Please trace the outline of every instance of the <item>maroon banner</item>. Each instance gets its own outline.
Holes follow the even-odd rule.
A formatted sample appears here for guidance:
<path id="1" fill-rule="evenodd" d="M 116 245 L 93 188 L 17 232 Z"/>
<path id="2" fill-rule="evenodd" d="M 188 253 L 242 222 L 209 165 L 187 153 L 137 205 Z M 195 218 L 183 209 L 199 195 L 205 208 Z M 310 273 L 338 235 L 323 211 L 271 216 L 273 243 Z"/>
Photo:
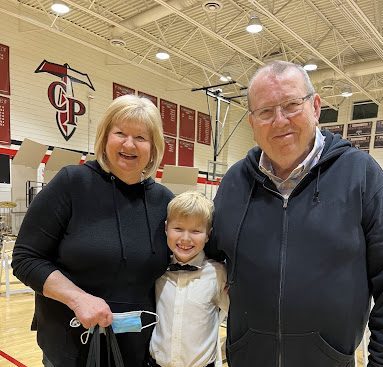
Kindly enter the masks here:
<path id="1" fill-rule="evenodd" d="M 195 139 L 195 110 L 193 110 L 183 106 L 180 106 L 180 121 L 179 136 L 180 138 L 192 141 L 196 140 Z"/>
<path id="2" fill-rule="evenodd" d="M 365 122 L 355 123 L 348 124 L 347 132 L 347 136 L 371 135 L 372 122 L 370 120 L 369 122 Z"/>
<path id="3" fill-rule="evenodd" d="M 374 139 L 374 148 L 383 148 L 383 135 L 376 135 Z"/>
<path id="4" fill-rule="evenodd" d="M 344 125 L 342 124 L 338 124 L 340 125 L 335 125 L 321 126 L 322 131 L 323 130 L 327 130 L 335 134 L 337 133 L 343 136 L 344 130 Z"/>
<path id="5" fill-rule="evenodd" d="M 135 94 L 135 90 L 131 88 L 121 85 L 117 83 L 113 83 L 113 99 L 114 99 L 120 96 L 130 94 Z"/>
<path id="6" fill-rule="evenodd" d="M 352 137 L 347 137 L 347 138 L 355 148 L 365 150 L 369 149 L 370 144 L 371 136 L 350 136 Z"/>
<path id="7" fill-rule="evenodd" d="M 9 61 L 9 47 L 4 45 L 0 44 L 0 94 L 10 95 L 10 80 Z"/>
<path id="8" fill-rule="evenodd" d="M 209 145 L 211 144 L 211 125 L 210 116 L 206 114 L 199 112 L 198 111 L 197 118 L 197 142 L 202 144 Z"/>
<path id="9" fill-rule="evenodd" d="M 194 143 L 186 141 L 180 140 L 179 139 L 178 158 L 178 165 L 181 166 L 186 166 L 193 167 L 194 165 Z"/>
<path id="10" fill-rule="evenodd" d="M 6 97 L 0 96 L 0 144 L 6 145 L 10 145 L 11 144 L 10 133 L 10 99 Z"/>
<path id="11" fill-rule="evenodd" d="M 164 138 L 165 144 L 164 155 L 162 161 L 159 168 L 163 168 L 165 164 L 170 165 L 175 165 L 176 163 L 176 139 L 174 138 L 165 136 Z"/>
<path id="12" fill-rule="evenodd" d="M 383 120 L 377 120 L 376 123 L 376 130 L 375 134 L 383 134 Z"/>
<path id="13" fill-rule="evenodd" d="M 160 100 L 160 110 L 161 116 L 163 123 L 163 130 L 164 134 L 172 136 L 177 136 L 177 104 L 161 99 Z"/>
<path id="14" fill-rule="evenodd" d="M 152 95 L 150 95 L 144 92 L 138 91 L 138 96 L 147 98 L 152 101 L 152 102 L 156 107 L 157 105 L 157 97 L 156 97 Z"/>

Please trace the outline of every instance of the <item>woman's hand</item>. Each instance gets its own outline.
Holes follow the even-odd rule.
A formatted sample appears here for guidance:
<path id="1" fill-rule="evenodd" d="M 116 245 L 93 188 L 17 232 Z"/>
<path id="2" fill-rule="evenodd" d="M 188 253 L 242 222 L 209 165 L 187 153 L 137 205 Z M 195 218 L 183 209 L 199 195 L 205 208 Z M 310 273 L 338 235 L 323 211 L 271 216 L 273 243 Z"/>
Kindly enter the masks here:
<path id="1" fill-rule="evenodd" d="M 103 299 L 84 292 L 78 295 L 78 296 L 74 302 L 72 310 L 75 312 L 76 318 L 80 321 L 84 328 L 88 329 L 98 324 L 99 326 L 103 327 L 107 327 L 112 323 L 113 317 L 112 313 L 109 306 Z"/>
<path id="2" fill-rule="evenodd" d="M 88 329 L 93 326 L 98 325 L 102 327 L 108 327 L 112 322 L 113 316 L 109 306 L 103 299 L 92 295 L 86 292 L 77 286 L 59 271 L 56 270 L 49 275 L 44 284 L 43 289 L 44 296 L 51 298 L 66 305 L 75 312 L 76 317 L 84 327 Z"/>

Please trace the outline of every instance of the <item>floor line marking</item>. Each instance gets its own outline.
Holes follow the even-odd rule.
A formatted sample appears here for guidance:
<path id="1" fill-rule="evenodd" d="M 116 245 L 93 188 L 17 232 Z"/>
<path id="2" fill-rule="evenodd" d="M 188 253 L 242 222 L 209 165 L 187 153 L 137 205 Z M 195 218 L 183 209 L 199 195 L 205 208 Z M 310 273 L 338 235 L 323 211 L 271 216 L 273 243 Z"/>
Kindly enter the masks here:
<path id="1" fill-rule="evenodd" d="M 11 356 L 1 350 L 0 351 L 0 356 L 4 357 L 6 359 L 10 362 L 19 367 L 28 367 Z"/>

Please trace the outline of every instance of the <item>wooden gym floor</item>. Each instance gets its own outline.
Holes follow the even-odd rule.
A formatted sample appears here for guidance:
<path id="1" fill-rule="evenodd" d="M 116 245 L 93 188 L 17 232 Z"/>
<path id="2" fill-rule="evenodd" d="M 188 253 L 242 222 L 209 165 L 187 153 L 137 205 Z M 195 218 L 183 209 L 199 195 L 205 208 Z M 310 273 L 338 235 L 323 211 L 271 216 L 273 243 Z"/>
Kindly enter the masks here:
<path id="1" fill-rule="evenodd" d="M 0 295 L 0 367 L 41 367 L 42 354 L 36 342 L 36 333 L 29 330 L 34 308 L 34 297 L 33 293 L 11 294 L 8 300 L 2 292 Z M 358 357 L 358 367 L 363 366 L 361 353 L 358 349 L 357 353 Z M 4 353 L 13 358 L 15 360 L 12 362 L 5 358 Z M 221 328 L 221 336 L 225 335 L 226 328 Z M 12 284 L 12 288 L 17 289 L 18 285 Z M 4 291 L 3 285 L 0 291 Z M 226 363 L 223 367 L 227 367 Z"/>

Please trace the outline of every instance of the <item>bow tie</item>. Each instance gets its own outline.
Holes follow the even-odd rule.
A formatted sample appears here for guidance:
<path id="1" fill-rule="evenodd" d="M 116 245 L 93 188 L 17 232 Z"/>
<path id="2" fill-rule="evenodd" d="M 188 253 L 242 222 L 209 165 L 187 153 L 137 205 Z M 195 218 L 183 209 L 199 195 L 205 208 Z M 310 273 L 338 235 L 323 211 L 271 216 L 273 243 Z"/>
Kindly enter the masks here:
<path id="1" fill-rule="evenodd" d="M 170 271 L 177 271 L 181 270 L 188 271 L 195 271 L 199 269 L 198 267 L 191 265 L 188 264 L 182 265 L 179 263 L 172 263 L 174 264 L 170 264 L 167 270 Z"/>

